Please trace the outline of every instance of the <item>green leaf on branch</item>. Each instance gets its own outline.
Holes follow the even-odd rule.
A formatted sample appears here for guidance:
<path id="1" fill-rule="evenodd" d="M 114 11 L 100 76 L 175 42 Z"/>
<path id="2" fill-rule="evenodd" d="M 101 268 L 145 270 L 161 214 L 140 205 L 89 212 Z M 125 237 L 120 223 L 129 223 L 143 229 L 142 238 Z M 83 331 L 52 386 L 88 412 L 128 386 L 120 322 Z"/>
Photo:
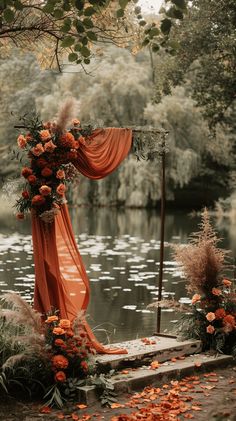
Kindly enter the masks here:
<path id="1" fill-rule="evenodd" d="M 83 10 L 84 6 L 84 2 L 85 4 L 84 0 L 75 0 L 75 5 L 78 10 Z"/>
<path id="2" fill-rule="evenodd" d="M 91 16 L 96 13 L 96 9 L 94 7 L 90 6 L 85 9 L 84 10 L 84 15 L 87 16 Z"/>
<path id="3" fill-rule="evenodd" d="M 160 32 L 158 28 L 156 27 L 152 28 L 151 28 L 149 32 L 149 35 L 151 38 L 160 34 Z"/>
<path id="4" fill-rule="evenodd" d="M 59 19 L 63 17 L 64 13 L 65 12 L 61 9 L 55 9 L 53 13 L 54 17 L 57 19 Z"/>
<path id="5" fill-rule="evenodd" d="M 71 62 L 73 62 L 77 60 L 78 58 L 78 54 L 74 53 L 70 53 L 68 56 L 68 60 Z"/>
<path id="6" fill-rule="evenodd" d="M 87 58 L 89 57 L 91 53 L 89 49 L 85 46 L 81 46 L 83 47 L 80 49 L 80 52 L 83 57 Z"/>
<path id="7" fill-rule="evenodd" d="M 140 26 L 145 26 L 146 25 L 146 21 L 144 20 L 140 20 L 139 23 Z"/>
<path id="8" fill-rule="evenodd" d="M 43 8 L 44 12 L 51 14 L 53 13 L 55 5 L 54 2 L 51 2 L 49 0 Z"/>
<path id="9" fill-rule="evenodd" d="M 149 38 L 145 38 L 142 43 L 142 47 L 143 45 L 144 47 L 148 45 L 150 43 L 150 39 Z"/>
<path id="10" fill-rule="evenodd" d="M 87 32 L 86 34 L 89 39 L 89 40 L 93 41 L 97 41 L 97 36 L 95 32 L 91 31 L 87 31 Z"/>
<path id="11" fill-rule="evenodd" d="M 179 8 L 183 10 L 187 9 L 186 8 L 186 4 L 185 0 L 172 0 L 170 1 L 174 4 Z"/>
<path id="12" fill-rule="evenodd" d="M 92 20 L 88 18 L 84 18 L 82 22 L 84 25 L 85 26 L 88 28 L 93 28 L 94 25 L 93 24 Z"/>
<path id="13" fill-rule="evenodd" d="M 160 48 L 159 44 L 153 43 L 152 46 L 152 50 L 153 52 L 157 52 L 161 49 Z"/>
<path id="14" fill-rule="evenodd" d="M 74 51 L 80 52 L 80 51 L 82 47 L 82 45 L 81 44 L 77 44 L 73 47 Z"/>
<path id="15" fill-rule="evenodd" d="M 75 41 L 76 40 L 72 37 L 70 36 L 65 37 L 62 41 L 61 44 L 61 45 L 63 48 L 67 48 L 73 45 Z"/>
<path id="16" fill-rule="evenodd" d="M 11 9 L 7 8 L 6 8 L 3 13 L 4 18 L 7 23 L 10 23 L 14 21 L 15 15 L 13 11 Z"/>
<path id="17" fill-rule="evenodd" d="M 120 18 L 124 16 L 124 9 L 120 8 L 122 9 L 118 9 L 116 13 L 118 19 L 119 18 Z"/>
<path id="18" fill-rule="evenodd" d="M 75 26 L 78 33 L 84 33 L 85 31 L 85 29 L 82 22 L 78 20 L 75 22 Z"/>
<path id="19" fill-rule="evenodd" d="M 23 10 L 23 5 L 20 0 L 15 0 L 14 5 L 15 9 L 18 10 Z"/>
<path id="20" fill-rule="evenodd" d="M 182 20 L 180 19 L 183 19 L 183 12 L 181 10 L 175 9 L 173 12 L 174 18 Z"/>
<path id="21" fill-rule="evenodd" d="M 125 9 L 127 5 L 129 2 L 129 0 L 119 0 L 119 4 L 122 9 Z"/>
<path id="22" fill-rule="evenodd" d="M 171 20 L 166 18 L 162 20 L 161 23 L 161 27 L 160 27 L 163 34 L 169 34 L 172 24 Z"/>

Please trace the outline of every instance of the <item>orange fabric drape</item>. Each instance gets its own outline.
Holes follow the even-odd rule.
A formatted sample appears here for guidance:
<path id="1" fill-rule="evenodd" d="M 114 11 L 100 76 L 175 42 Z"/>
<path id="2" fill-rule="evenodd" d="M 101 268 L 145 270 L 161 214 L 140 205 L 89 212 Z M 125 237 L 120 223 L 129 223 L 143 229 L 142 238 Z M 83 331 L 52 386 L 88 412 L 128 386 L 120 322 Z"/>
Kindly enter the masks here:
<path id="1" fill-rule="evenodd" d="M 60 317 L 73 320 L 81 310 L 86 310 L 89 300 L 89 280 L 84 267 L 74 236 L 69 214 L 66 204 L 61 206 L 61 211 L 55 218 L 54 222 L 50 223 L 45 223 L 32 212 L 32 232 L 34 253 L 35 273 L 35 283 L 34 308 L 43 314 L 48 313 L 51 309 L 60 310 Z M 93 179 L 97 179 L 102 178 L 114 171 L 127 155 L 130 149 L 132 140 L 132 131 L 128 129 L 108 128 L 94 131 L 89 142 L 85 145 L 81 145 L 78 161 L 73 163 L 83 175 Z M 89 337 L 98 353 L 126 353 L 126 350 L 118 349 L 110 349 L 106 348 L 96 340 L 89 326 L 85 320 L 85 327 Z"/>

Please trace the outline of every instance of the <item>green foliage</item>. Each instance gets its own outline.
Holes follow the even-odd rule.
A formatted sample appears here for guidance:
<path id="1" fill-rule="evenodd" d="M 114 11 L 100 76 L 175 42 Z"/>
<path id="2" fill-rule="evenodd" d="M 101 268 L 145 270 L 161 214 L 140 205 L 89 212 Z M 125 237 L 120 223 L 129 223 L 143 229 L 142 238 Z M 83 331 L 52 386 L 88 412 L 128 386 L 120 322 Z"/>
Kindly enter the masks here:
<path id="1" fill-rule="evenodd" d="M 116 396 L 118 395 L 114 392 L 114 385 L 110 377 L 114 374 L 114 370 L 111 370 L 109 373 L 105 374 L 100 374 L 98 375 L 96 374 L 92 377 L 90 379 L 91 384 L 96 386 L 96 390 L 97 392 L 102 405 L 105 406 L 111 406 L 111 404 L 117 402 Z"/>

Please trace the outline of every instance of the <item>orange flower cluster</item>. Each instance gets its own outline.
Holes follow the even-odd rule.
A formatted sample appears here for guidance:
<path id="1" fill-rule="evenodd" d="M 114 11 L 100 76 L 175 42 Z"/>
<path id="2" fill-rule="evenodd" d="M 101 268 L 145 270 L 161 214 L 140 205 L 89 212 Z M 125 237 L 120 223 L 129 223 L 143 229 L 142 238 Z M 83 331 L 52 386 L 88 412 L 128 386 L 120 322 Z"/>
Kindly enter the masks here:
<path id="1" fill-rule="evenodd" d="M 91 342 L 88 339 L 87 334 L 82 323 L 79 326 L 79 330 L 77 335 L 73 332 L 71 321 L 67 319 L 61 319 L 56 315 L 49 315 L 45 322 L 45 328 L 46 330 L 45 335 L 50 345 L 50 356 L 51 364 L 55 382 L 60 384 L 66 382 L 67 378 L 76 374 L 80 378 L 87 375 L 89 368 L 88 361 L 89 355 L 96 354 Z"/>
<path id="2" fill-rule="evenodd" d="M 18 147 L 27 153 L 29 160 L 29 165 L 23 168 L 21 173 L 26 182 L 20 198 L 16 204 L 18 210 L 17 219 L 24 219 L 24 213 L 28 210 L 33 209 L 46 223 L 53 219 L 48 218 L 49 211 L 55 217 L 55 205 L 60 206 L 63 202 L 63 198 L 66 191 L 65 182 L 71 179 L 74 175 L 70 171 L 66 171 L 68 164 L 76 161 L 78 157 L 80 147 L 84 147 L 87 139 L 83 136 L 84 132 L 80 125 L 80 121 L 76 119 L 72 121 L 71 129 L 62 133 L 56 123 L 49 122 L 40 124 L 31 124 L 35 122 L 29 122 L 28 127 L 31 127 L 31 131 L 24 134 L 20 134 L 17 139 Z"/>

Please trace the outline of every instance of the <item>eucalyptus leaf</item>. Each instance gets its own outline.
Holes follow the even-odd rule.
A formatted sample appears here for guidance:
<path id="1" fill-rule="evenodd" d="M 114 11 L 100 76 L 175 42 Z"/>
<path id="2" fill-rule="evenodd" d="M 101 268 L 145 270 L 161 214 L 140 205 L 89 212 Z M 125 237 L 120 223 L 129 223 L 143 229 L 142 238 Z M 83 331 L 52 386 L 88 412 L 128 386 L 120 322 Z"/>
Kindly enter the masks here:
<path id="1" fill-rule="evenodd" d="M 78 54 L 77 54 L 73 52 L 74 53 L 70 53 L 68 56 L 68 60 L 71 62 L 73 62 L 77 60 L 78 58 Z"/>
<path id="2" fill-rule="evenodd" d="M 91 16 L 96 13 L 96 9 L 94 7 L 90 6 L 85 9 L 84 10 L 84 15 L 87 16 Z"/>
<path id="3" fill-rule="evenodd" d="M 82 56 L 86 58 L 90 56 L 91 52 L 90 51 L 86 46 L 82 46 L 81 50 L 80 51 Z"/>
<path id="4" fill-rule="evenodd" d="M 67 48 L 73 45 L 75 41 L 76 40 L 72 37 L 70 36 L 65 37 L 62 41 L 61 44 L 61 45 L 63 48 Z"/>
<path id="5" fill-rule="evenodd" d="M 3 13 L 4 20 L 8 23 L 9 23 L 13 22 L 15 18 L 15 14 L 14 11 L 8 8 L 6 8 Z"/>

